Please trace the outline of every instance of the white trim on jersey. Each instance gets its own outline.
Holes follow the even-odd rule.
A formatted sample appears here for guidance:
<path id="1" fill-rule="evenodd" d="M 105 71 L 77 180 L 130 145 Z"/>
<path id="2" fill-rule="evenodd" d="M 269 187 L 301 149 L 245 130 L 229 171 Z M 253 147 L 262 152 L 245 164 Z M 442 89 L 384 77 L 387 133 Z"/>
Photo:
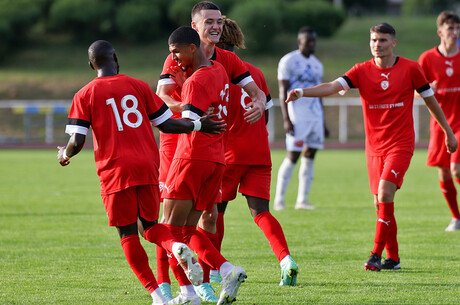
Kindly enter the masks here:
<path id="1" fill-rule="evenodd" d="M 158 117 L 149 121 L 155 126 L 157 126 L 161 124 L 171 117 L 173 115 L 172 111 L 168 108 L 165 112 Z"/>
<path id="2" fill-rule="evenodd" d="M 255 81 L 253 80 L 252 76 L 247 76 L 249 77 L 246 77 L 238 83 L 236 85 L 240 86 L 242 88 L 248 84 Z"/>
<path id="3" fill-rule="evenodd" d="M 434 95 L 434 92 L 431 87 L 430 88 L 419 93 L 422 98 L 426 98 Z"/>
<path id="4" fill-rule="evenodd" d="M 350 91 L 350 88 L 347 82 L 343 77 L 340 77 L 336 79 L 342 86 L 343 88 L 343 90 L 339 91 L 340 96 L 341 95 L 344 95 L 349 89 Z"/>
<path id="5" fill-rule="evenodd" d="M 182 118 L 186 118 L 194 120 L 199 120 L 200 118 L 200 116 L 194 112 L 190 110 L 186 110 L 182 112 Z"/>
<path id="6" fill-rule="evenodd" d="M 176 85 L 176 83 L 174 79 L 170 78 L 162 78 L 164 79 L 159 79 L 158 84 L 157 82 L 157 87 L 164 85 L 169 85 L 171 84 Z"/>
<path id="7" fill-rule="evenodd" d="M 89 129 L 86 127 L 81 126 L 77 125 L 66 125 L 65 133 L 71 135 L 75 133 L 81 134 L 86 136 L 88 132 Z"/>
<path id="8" fill-rule="evenodd" d="M 265 110 L 267 110 L 274 106 L 273 100 L 271 99 L 266 103 Z"/>

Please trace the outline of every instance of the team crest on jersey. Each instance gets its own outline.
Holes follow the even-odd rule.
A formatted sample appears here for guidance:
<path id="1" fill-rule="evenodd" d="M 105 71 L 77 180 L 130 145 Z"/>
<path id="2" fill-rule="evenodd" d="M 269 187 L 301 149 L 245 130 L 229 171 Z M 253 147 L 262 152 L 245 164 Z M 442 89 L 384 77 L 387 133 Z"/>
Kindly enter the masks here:
<path id="1" fill-rule="evenodd" d="M 389 86 L 389 82 L 388 80 L 385 80 L 381 81 L 381 87 L 383 90 L 387 90 Z"/>
<path id="2" fill-rule="evenodd" d="M 449 67 L 446 69 L 446 75 L 450 77 L 452 76 L 454 72 L 453 68 Z"/>

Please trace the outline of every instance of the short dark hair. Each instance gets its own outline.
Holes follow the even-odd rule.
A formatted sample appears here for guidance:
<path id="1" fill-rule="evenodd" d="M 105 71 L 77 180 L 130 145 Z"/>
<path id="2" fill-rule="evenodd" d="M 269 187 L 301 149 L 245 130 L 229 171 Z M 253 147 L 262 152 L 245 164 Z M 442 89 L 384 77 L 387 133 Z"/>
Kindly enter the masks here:
<path id="1" fill-rule="evenodd" d="M 111 60 L 113 60 L 113 55 L 115 52 L 115 50 L 113 46 L 110 42 L 103 40 L 98 40 L 94 42 L 93 42 L 88 49 L 88 53 L 89 59 L 90 61 L 99 65 L 103 64 Z"/>
<path id="2" fill-rule="evenodd" d="M 191 12 L 191 16 L 192 20 L 195 15 L 203 10 L 216 10 L 220 11 L 220 9 L 217 5 L 212 2 L 208 1 L 203 1 L 196 3 L 193 7 Z"/>
<path id="3" fill-rule="evenodd" d="M 383 22 L 375 25 L 370 28 L 370 32 L 373 33 L 371 32 L 386 34 L 390 34 L 393 38 L 396 36 L 396 32 L 393 26 L 387 23 Z"/>
<path id="4" fill-rule="evenodd" d="M 298 32 L 298 35 L 303 34 L 316 34 L 315 30 L 312 27 L 308 26 L 304 26 L 300 28 Z"/>
<path id="5" fill-rule="evenodd" d="M 437 27 L 441 27 L 442 25 L 448 21 L 452 21 L 455 23 L 460 23 L 460 19 L 458 15 L 455 12 L 451 11 L 443 11 L 438 15 L 436 23 L 437 23 Z"/>
<path id="6" fill-rule="evenodd" d="M 181 26 L 172 32 L 168 40 L 168 44 L 195 44 L 198 48 L 200 45 L 200 38 L 198 33 L 192 28 L 188 26 Z"/>

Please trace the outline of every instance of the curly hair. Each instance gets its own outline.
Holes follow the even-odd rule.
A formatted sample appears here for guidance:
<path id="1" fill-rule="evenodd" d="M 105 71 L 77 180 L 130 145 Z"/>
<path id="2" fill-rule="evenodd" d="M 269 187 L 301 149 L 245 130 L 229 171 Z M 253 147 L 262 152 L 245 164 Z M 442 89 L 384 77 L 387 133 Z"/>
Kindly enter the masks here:
<path id="1" fill-rule="evenodd" d="M 227 18 L 224 16 L 223 28 L 220 39 L 220 42 L 223 43 L 230 45 L 236 46 L 236 47 L 241 49 L 245 49 L 244 39 L 244 35 L 241 30 L 237 23 L 234 20 Z"/>

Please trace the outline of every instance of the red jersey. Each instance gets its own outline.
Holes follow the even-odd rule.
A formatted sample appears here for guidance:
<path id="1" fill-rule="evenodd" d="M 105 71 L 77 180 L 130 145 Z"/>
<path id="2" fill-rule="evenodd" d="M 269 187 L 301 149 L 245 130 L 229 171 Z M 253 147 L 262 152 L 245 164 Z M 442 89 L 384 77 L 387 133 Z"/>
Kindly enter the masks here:
<path id="1" fill-rule="evenodd" d="M 388 68 L 381 68 L 376 65 L 373 59 L 356 65 L 345 74 L 340 80 L 345 89 L 352 88 L 359 88 L 363 112 L 366 137 L 366 154 L 372 156 L 382 156 L 394 149 L 413 152 L 415 139 L 413 117 L 413 110 L 414 90 L 420 93 L 423 98 L 433 94 L 421 68 L 416 62 L 402 57 L 397 57 L 395 64 Z"/>
<path id="2" fill-rule="evenodd" d="M 226 145 L 225 159 L 227 164 L 254 165 L 271 165 L 271 159 L 267 129 L 265 123 L 265 112 L 260 120 L 253 124 L 247 123 L 244 119 L 244 114 L 247 110 L 247 104 L 251 102 L 250 98 L 244 90 L 238 86 L 230 84 L 230 95 L 229 110 L 227 122 L 227 132 L 225 136 L 227 140 Z M 273 104 L 264 76 L 261 70 L 249 63 L 245 64 L 258 87 L 265 93 L 267 98 L 266 109 L 269 109 Z"/>
<path id="3" fill-rule="evenodd" d="M 219 120 L 227 118 L 227 112 L 229 85 L 227 75 L 223 66 L 217 62 L 211 61 L 211 65 L 206 67 L 201 68 L 194 72 L 185 82 L 182 89 L 182 94 L 183 108 L 182 117 L 194 120 L 198 119 L 203 116 L 207 109 L 212 105 L 215 109 L 213 114 L 217 114 Z M 192 132 L 191 134 L 180 134 L 174 159 L 203 160 L 225 164 L 224 151 L 224 134 L 213 134 L 198 132 Z"/>
<path id="4" fill-rule="evenodd" d="M 158 167 L 159 159 L 157 146 L 151 125 L 159 125 L 168 119 L 172 114 L 168 107 L 151 89 L 146 82 L 121 74 L 105 77 L 97 77 L 77 92 L 73 99 L 66 128 L 68 134 L 78 133 L 86 135 L 89 127 L 92 127 L 96 167 L 100 181 L 102 194 L 110 194 L 137 185 L 158 184 Z"/>
<path id="5" fill-rule="evenodd" d="M 460 102 L 460 52 L 452 57 L 444 57 L 439 51 L 437 47 L 435 47 L 421 54 L 418 61 L 424 71 L 429 82 L 437 81 L 435 95 L 446 117 L 447 121 L 453 130 L 456 131 L 460 130 Z M 440 127 L 432 116 L 431 118 L 431 125 L 434 125 L 440 129 Z"/>

